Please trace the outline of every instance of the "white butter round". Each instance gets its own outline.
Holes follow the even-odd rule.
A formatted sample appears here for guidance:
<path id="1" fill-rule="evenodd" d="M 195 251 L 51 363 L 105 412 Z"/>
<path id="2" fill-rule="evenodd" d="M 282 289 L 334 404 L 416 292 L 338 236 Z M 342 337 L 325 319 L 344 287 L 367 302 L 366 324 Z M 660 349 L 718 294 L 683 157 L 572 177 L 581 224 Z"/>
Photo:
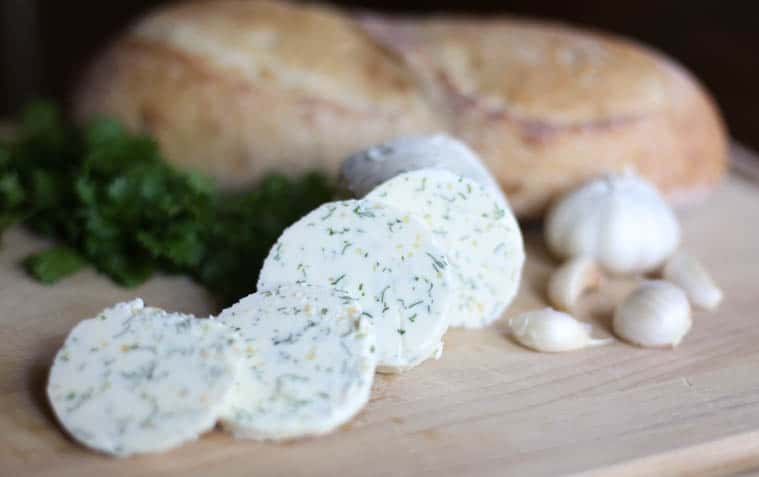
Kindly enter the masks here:
<path id="1" fill-rule="evenodd" d="M 442 337 L 448 327 L 448 312 L 451 301 L 449 270 L 444 252 L 427 228 L 409 214 L 382 203 L 365 200 L 349 200 L 324 204 L 308 214 L 284 231 L 264 262 L 258 281 L 258 289 L 268 289 L 284 283 L 303 283 L 339 289 L 348 297 L 356 299 L 363 311 L 375 324 L 377 336 L 378 370 L 382 372 L 397 372 L 414 366 L 436 354 L 440 347 Z"/>
<path id="2" fill-rule="evenodd" d="M 445 170 L 473 180 L 493 190 L 498 198 L 506 200 L 497 182 L 483 164 L 479 156 L 464 143 L 450 136 L 441 133 L 429 135 L 400 137 L 372 147 L 352 155 L 342 163 L 340 172 L 341 182 L 346 189 L 356 197 L 362 198 L 368 194 L 378 185 L 404 172 L 431 168 Z"/>
<path id="3" fill-rule="evenodd" d="M 325 434 L 344 424 L 368 402 L 376 364 L 375 334 L 370 320 L 362 315 L 357 303 L 335 290 L 304 285 L 283 285 L 250 295 L 221 313 L 217 319 L 240 334 L 245 358 L 232 395 L 220 419 L 224 428 L 238 437 L 265 440 L 282 440 Z"/>
<path id="4" fill-rule="evenodd" d="M 519 286 L 525 255 L 523 242 L 519 226 L 510 209 L 494 191 L 474 181 L 443 170 L 421 169 L 396 176 L 380 185 L 367 195 L 367 199 L 383 202 L 409 213 L 423 222 L 443 246 L 449 260 L 453 284 L 453 302 L 449 313 L 451 326 L 479 328 L 487 325 L 498 319 L 515 297 Z"/>
<path id="5" fill-rule="evenodd" d="M 236 372 L 242 359 L 236 339 L 227 327 L 213 321 L 144 307 L 142 300 L 138 299 L 105 310 L 95 318 L 82 321 L 72 330 L 56 356 L 49 377 L 47 393 L 57 418 L 66 430 L 80 443 L 102 452 L 119 456 L 165 451 L 192 440 L 215 425 L 219 413 L 232 389 Z"/>

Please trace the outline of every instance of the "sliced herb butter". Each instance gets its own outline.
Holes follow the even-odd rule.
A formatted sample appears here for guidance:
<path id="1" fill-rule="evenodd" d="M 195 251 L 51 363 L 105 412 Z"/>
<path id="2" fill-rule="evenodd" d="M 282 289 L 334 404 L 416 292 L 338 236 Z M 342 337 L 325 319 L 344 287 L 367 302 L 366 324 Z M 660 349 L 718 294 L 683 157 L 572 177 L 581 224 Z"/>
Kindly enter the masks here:
<path id="1" fill-rule="evenodd" d="M 167 450 L 194 439 L 215 425 L 219 412 L 232 389 L 236 372 L 242 362 L 242 355 L 235 334 L 223 325 L 210 320 L 144 307 L 142 300 L 138 299 L 108 308 L 96 317 L 82 321 L 71 331 L 55 358 L 50 374 L 47 393 L 57 418 L 74 439 L 87 446 L 102 452 L 119 456 Z"/>
<path id="2" fill-rule="evenodd" d="M 525 257 L 522 236 L 518 225 L 507 203 L 492 189 L 474 181 L 443 170 L 423 169 L 398 175 L 378 186 L 366 198 L 386 203 L 413 215 L 426 225 L 443 246 L 449 260 L 452 273 L 454 297 L 450 312 L 450 326 L 473 328 L 482 327 L 498 319 L 517 293 Z"/>
<path id="3" fill-rule="evenodd" d="M 411 215 L 391 206 L 376 201 L 348 200 L 324 204 L 285 230 L 271 250 L 259 276 L 258 289 L 268 289 L 282 283 L 305 283 L 338 289 L 348 299 L 356 299 L 364 313 L 375 325 L 377 336 L 378 371 L 393 372 L 409 368 L 436 354 L 441 345 L 441 339 L 448 327 L 448 310 L 451 299 L 448 264 L 443 251 L 429 230 Z"/>
<path id="4" fill-rule="evenodd" d="M 446 134 L 401 137 L 376 145 L 352 155 L 342 163 L 340 173 L 342 185 L 355 197 L 363 198 L 377 186 L 401 173 L 428 168 L 447 170 L 461 176 L 466 177 L 493 190 L 496 197 L 505 202 L 505 199 L 497 183 L 475 152 L 464 143 Z"/>
<path id="5" fill-rule="evenodd" d="M 221 416 L 222 425 L 237 437 L 275 440 L 290 439 L 327 433 L 345 423 L 368 402 L 376 364 L 376 346 L 373 326 L 355 300 L 346 297 L 344 292 L 333 289 L 303 285 L 284 285 L 250 295 L 220 314 L 217 320 L 239 332 L 241 337 L 244 361 L 231 397 Z"/>

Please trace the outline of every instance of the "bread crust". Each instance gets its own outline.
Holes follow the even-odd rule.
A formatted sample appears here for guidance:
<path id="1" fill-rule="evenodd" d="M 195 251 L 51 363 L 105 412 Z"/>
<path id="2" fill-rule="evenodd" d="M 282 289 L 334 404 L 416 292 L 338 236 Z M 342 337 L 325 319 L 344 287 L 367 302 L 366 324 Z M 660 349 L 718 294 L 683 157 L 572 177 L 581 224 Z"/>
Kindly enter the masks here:
<path id="1" fill-rule="evenodd" d="M 631 169 L 653 181 L 674 204 L 697 201 L 717 184 L 726 166 L 727 144 L 724 127 L 714 104 L 696 80 L 674 62 L 645 47 L 608 35 L 576 30 L 568 26 L 524 20 L 439 17 L 417 19 L 364 16 L 359 20 L 374 38 L 403 55 L 426 86 L 427 95 L 441 114 L 451 119 L 447 130 L 467 143 L 483 157 L 520 217 L 540 217 L 552 199 L 595 175 Z"/>
<path id="2" fill-rule="evenodd" d="M 336 171 L 343 157 L 361 148 L 409 132 L 425 133 L 440 130 L 440 125 L 417 89 L 415 79 L 398 55 L 373 42 L 353 21 L 335 11 L 321 7 L 301 7 L 270 1 L 223 0 L 214 2 L 193 2 L 175 5 L 150 14 L 114 43 L 90 68 L 74 99 L 75 116 L 81 120 L 99 113 L 117 117 L 133 130 L 148 132 L 155 136 L 169 161 L 214 175 L 223 185 L 232 187 L 245 184 L 275 170 L 295 174 L 310 170 Z"/>
<path id="3" fill-rule="evenodd" d="M 594 175 L 631 168 L 654 182 L 675 203 L 694 202 L 716 185 L 725 168 L 727 151 L 726 133 L 715 105 L 697 81 L 674 62 L 629 40 L 555 24 L 506 18 L 490 19 L 454 17 L 396 18 L 365 14 L 354 20 L 331 8 L 266 1 L 220 0 L 180 4 L 149 14 L 97 60 L 83 82 L 73 104 L 79 119 L 101 112 L 117 116 L 133 129 L 150 132 L 156 137 L 169 160 L 212 174 L 229 186 L 250 182 L 271 170 L 295 173 L 318 168 L 334 173 L 342 159 L 352 152 L 397 136 L 443 131 L 461 138 L 483 157 L 520 217 L 539 217 L 553 198 Z"/>

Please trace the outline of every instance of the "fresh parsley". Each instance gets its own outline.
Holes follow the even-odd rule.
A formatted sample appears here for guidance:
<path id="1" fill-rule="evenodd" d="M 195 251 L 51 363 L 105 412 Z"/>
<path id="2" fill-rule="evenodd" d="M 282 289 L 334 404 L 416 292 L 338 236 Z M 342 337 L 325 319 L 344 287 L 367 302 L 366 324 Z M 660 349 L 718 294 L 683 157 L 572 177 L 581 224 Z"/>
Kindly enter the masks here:
<path id="1" fill-rule="evenodd" d="M 54 283 L 89 264 L 122 286 L 140 285 L 156 272 L 187 274 L 219 296 L 225 302 L 231 302 L 253 291 L 262 262 L 284 228 L 334 195 L 333 183 L 321 174 L 313 173 L 294 179 L 275 174 L 268 176 L 251 188 L 231 193 L 222 191 L 207 177 L 175 168 L 163 160 L 156 142 L 146 135 L 131 133 L 113 119 L 97 118 L 80 128 L 67 123 L 54 105 L 46 102 L 36 102 L 25 108 L 12 139 L 0 142 L 0 234 L 9 225 L 20 222 L 42 236 L 56 239 L 60 245 L 27 258 L 23 264 L 30 275 L 43 283 Z"/>

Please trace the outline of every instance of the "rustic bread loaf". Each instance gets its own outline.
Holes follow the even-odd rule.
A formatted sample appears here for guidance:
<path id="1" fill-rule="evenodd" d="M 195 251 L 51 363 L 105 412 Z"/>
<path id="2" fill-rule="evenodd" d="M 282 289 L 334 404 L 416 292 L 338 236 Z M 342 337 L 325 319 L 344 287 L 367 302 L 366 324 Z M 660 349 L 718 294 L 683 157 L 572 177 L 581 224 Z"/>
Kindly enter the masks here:
<path id="1" fill-rule="evenodd" d="M 354 20 L 331 8 L 266 1 L 218 0 L 181 4 L 157 11 L 135 25 L 93 64 L 73 101 L 79 118 L 98 112 L 116 115 L 133 128 L 155 134 L 169 160 L 213 174 L 226 184 L 235 185 L 253 180 L 271 169 L 294 173 L 319 167 L 333 173 L 342 159 L 351 152 L 396 136 L 441 131 L 458 136 L 483 156 L 520 217 L 539 216 L 553 197 L 593 175 L 630 168 L 653 181 L 675 202 L 693 202 L 715 185 L 725 167 L 726 143 L 724 128 L 711 100 L 687 72 L 663 56 L 626 40 L 554 24 L 508 19 L 480 19 L 447 17 L 395 18 L 362 15 Z"/>
<path id="2" fill-rule="evenodd" d="M 554 24 L 510 19 L 433 18 L 423 19 L 393 19 L 371 16 L 361 19 L 366 29 L 383 44 L 403 55 L 425 85 L 426 94 L 438 112 L 449 119 L 448 131 L 468 144 L 484 158 L 520 216 L 540 215 L 552 197 L 588 178 L 603 173 L 631 168 L 654 182 L 674 203 L 696 200 L 716 184 L 725 167 L 726 145 L 724 129 L 715 107 L 698 83 L 682 68 L 653 51 L 626 40 Z"/>
<path id="3" fill-rule="evenodd" d="M 363 147 L 409 132 L 432 132 L 442 127 L 421 95 L 412 72 L 399 57 L 371 39 L 354 21 L 329 8 L 301 6 L 269 1 L 221 0 L 181 3 L 151 13 L 115 42 L 94 64 L 75 94 L 74 109 L 80 119 L 100 112 L 116 116 L 133 129 L 153 133 L 170 161 L 212 174 L 225 185 L 236 186 L 255 179 L 274 169 L 294 174 L 313 169 L 336 171 L 342 157 Z"/>

